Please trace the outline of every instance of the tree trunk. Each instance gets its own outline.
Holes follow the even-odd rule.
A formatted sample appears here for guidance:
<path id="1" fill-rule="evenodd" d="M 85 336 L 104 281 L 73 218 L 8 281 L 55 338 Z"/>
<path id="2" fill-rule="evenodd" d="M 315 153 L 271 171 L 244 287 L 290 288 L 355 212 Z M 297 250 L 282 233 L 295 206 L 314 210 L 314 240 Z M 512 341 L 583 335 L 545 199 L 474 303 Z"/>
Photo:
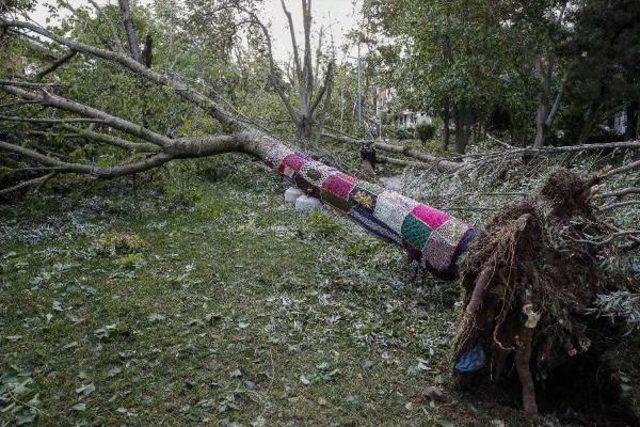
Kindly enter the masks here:
<path id="1" fill-rule="evenodd" d="M 442 140 L 444 151 L 448 151 L 450 140 L 450 114 L 449 103 L 447 102 L 443 111 L 442 116 L 443 125 L 442 130 Z"/>
<path id="2" fill-rule="evenodd" d="M 580 133 L 577 144 L 581 145 L 586 143 L 591 132 L 595 124 L 598 117 L 597 110 L 590 109 L 587 114 L 586 118 Z"/>
<path id="3" fill-rule="evenodd" d="M 119 0 L 119 4 L 123 20 L 123 22 L 131 56 L 138 62 L 142 63 L 142 56 L 133 24 L 133 21 L 130 7 L 129 0 Z"/>
<path id="4" fill-rule="evenodd" d="M 455 114 L 455 145 L 456 153 L 460 154 L 464 154 L 466 150 L 470 136 L 471 132 L 471 127 L 468 121 L 468 112 L 464 110 L 460 109 L 456 109 Z"/>
<path id="5" fill-rule="evenodd" d="M 640 105 L 637 103 L 631 104 L 626 108 L 627 120 L 627 125 L 625 135 L 625 140 L 632 140 L 637 138 L 638 131 L 639 131 L 638 127 L 640 126 Z"/>
<path id="6" fill-rule="evenodd" d="M 548 116 L 549 110 L 548 106 L 544 105 L 543 99 L 540 99 L 537 112 L 536 119 L 536 134 L 533 146 L 536 148 L 539 148 L 545 146 L 549 137 L 549 129 L 546 124 L 546 120 Z"/>
<path id="7" fill-rule="evenodd" d="M 297 138 L 307 141 L 311 140 L 313 136 L 313 132 L 312 121 L 308 116 L 302 116 L 300 120 L 297 124 Z"/>

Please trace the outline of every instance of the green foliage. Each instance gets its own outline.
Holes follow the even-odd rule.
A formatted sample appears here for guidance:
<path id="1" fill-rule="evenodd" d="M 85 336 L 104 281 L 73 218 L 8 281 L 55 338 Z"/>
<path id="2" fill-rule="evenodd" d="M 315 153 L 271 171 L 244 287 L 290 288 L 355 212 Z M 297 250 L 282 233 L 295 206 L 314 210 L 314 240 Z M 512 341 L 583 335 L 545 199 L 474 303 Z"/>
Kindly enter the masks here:
<path id="1" fill-rule="evenodd" d="M 333 216 L 330 216 L 321 210 L 319 209 L 315 209 L 308 215 L 308 222 L 310 227 L 313 232 L 323 237 L 329 237 L 336 236 L 340 232 L 341 228 L 339 224 L 335 220 Z"/>
<path id="2" fill-rule="evenodd" d="M 397 126 L 394 131 L 394 132 L 396 139 L 401 140 L 405 140 L 413 138 L 413 129 L 402 126 Z"/>
<path id="3" fill-rule="evenodd" d="M 144 248 L 146 244 L 144 240 L 134 233 L 119 231 L 110 231 L 101 235 L 95 242 L 98 252 L 112 257 L 124 255 L 134 255 Z"/>
<path id="4" fill-rule="evenodd" d="M 422 122 L 417 125 L 415 129 L 416 136 L 424 145 L 435 136 L 436 131 L 436 127 L 432 123 Z"/>
<path id="5" fill-rule="evenodd" d="M 116 263 L 121 266 L 129 269 L 133 269 L 138 268 L 143 265 L 144 261 L 144 256 L 139 253 L 129 253 L 117 259 Z"/>

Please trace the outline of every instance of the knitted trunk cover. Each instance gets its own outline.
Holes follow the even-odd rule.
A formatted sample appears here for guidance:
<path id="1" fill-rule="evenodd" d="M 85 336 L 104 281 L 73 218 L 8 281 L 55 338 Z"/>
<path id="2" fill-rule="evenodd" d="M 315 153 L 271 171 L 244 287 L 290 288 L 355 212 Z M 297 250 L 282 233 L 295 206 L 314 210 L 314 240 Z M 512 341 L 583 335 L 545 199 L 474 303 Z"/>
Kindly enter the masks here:
<path id="1" fill-rule="evenodd" d="M 467 247 L 475 232 L 472 227 L 446 213 L 374 184 L 363 181 L 314 160 L 303 154 L 294 152 L 282 144 L 274 143 L 268 147 L 266 163 L 281 175 L 293 180 L 300 189 L 313 196 L 318 197 L 326 204 L 344 214 L 370 232 L 391 242 L 405 249 L 409 258 L 440 277 L 450 278 L 457 273 L 457 260 Z"/>

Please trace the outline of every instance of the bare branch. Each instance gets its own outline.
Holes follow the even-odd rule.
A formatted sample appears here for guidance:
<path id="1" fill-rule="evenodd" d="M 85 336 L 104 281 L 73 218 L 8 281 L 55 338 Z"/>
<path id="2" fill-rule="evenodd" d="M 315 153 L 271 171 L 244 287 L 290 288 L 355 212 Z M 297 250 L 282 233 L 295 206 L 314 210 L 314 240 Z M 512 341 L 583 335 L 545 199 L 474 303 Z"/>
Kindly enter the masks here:
<path id="1" fill-rule="evenodd" d="M 552 125 L 559 107 L 561 99 L 563 95 L 565 88 L 568 74 L 562 81 L 560 88 L 557 94 L 553 105 L 545 121 L 545 125 L 549 127 Z"/>
<path id="2" fill-rule="evenodd" d="M 292 15 L 291 14 L 286 7 L 284 0 L 281 0 L 281 4 L 288 21 L 289 27 L 290 36 L 292 44 L 292 48 L 294 57 L 294 63 L 297 76 L 300 84 L 304 81 L 304 76 L 300 60 L 298 47 L 295 34 L 295 29 L 293 23 Z"/>
<path id="3" fill-rule="evenodd" d="M 417 169 L 424 169 L 429 170 L 434 168 L 434 165 L 418 161 L 407 160 L 394 158 L 382 155 L 377 155 L 376 158 L 378 160 L 382 163 L 387 163 L 399 166 L 406 167 L 411 167 Z"/>
<path id="4" fill-rule="evenodd" d="M 134 152 L 142 152 L 151 153 L 158 152 L 158 146 L 151 143 L 138 143 L 130 141 L 114 136 L 89 130 L 79 129 L 74 126 L 68 125 L 63 125 L 64 128 L 75 133 L 78 136 L 87 138 L 95 141 L 108 144 Z"/>
<path id="5" fill-rule="evenodd" d="M 315 99 L 312 105 L 311 112 L 313 114 L 322 100 L 327 90 L 330 86 L 332 82 L 333 77 L 334 61 L 330 61 L 327 69 L 324 82 L 321 88 L 317 94 Z"/>
<path id="6" fill-rule="evenodd" d="M 632 194 L 640 194 L 640 187 L 630 187 L 626 188 L 610 192 L 600 193 L 602 194 L 597 194 L 594 196 L 595 198 L 616 197 L 624 197 L 625 195 Z"/>
<path id="7" fill-rule="evenodd" d="M 616 232 L 603 239 L 599 240 L 579 239 L 575 240 L 576 242 L 589 244 L 593 245 L 598 246 L 604 245 L 610 243 L 616 239 L 621 238 L 630 238 L 635 241 L 636 236 L 640 236 L 640 230 L 622 230 L 617 232 Z"/>
<path id="8" fill-rule="evenodd" d="M 612 176 L 623 173 L 627 172 L 636 168 L 640 168 L 640 160 L 636 161 L 628 164 L 611 170 L 603 174 L 598 176 L 597 179 L 599 181 Z M 640 142 L 636 141 L 634 142 L 640 146 Z"/>
<path id="9" fill-rule="evenodd" d="M 32 88 L 49 88 L 57 85 L 53 83 L 44 83 L 32 82 L 17 80 L 8 80 L 0 79 L 0 86 L 16 86 Z"/>
<path id="10" fill-rule="evenodd" d="M 87 118 L 75 118 L 77 117 L 69 118 L 29 118 L 16 116 L 12 116 L 0 115 L 0 121 L 5 121 L 22 122 L 33 123 L 54 124 L 77 123 L 103 123 L 103 121 L 99 119 Z"/>
<path id="11" fill-rule="evenodd" d="M 238 9 L 244 12 L 251 18 L 251 22 L 259 27 L 263 34 L 267 49 L 267 53 L 270 69 L 269 81 L 282 101 L 291 119 L 294 123 L 298 123 L 300 120 L 300 115 L 295 110 L 281 82 L 281 76 L 282 72 L 276 63 L 273 54 L 271 36 L 268 29 L 254 12 L 239 5 Z"/>
<path id="12" fill-rule="evenodd" d="M 309 98 L 313 92 L 314 80 L 312 62 L 311 31 L 311 25 L 312 21 L 311 10 L 311 0 L 302 0 L 303 12 L 303 24 L 305 44 L 304 47 L 304 58 L 303 75 L 305 79 L 307 93 L 308 93 Z"/>
<path id="13" fill-rule="evenodd" d="M 634 205 L 640 205 L 640 200 L 632 200 L 630 201 L 620 202 L 608 204 L 603 206 L 599 208 L 599 212 L 604 212 L 623 207 Z"/>
<path id="14" fill-rule="evenodd" d="M 379 142 L 372 145 L 376 149 L 393 153 L 404 154 L 408 156 L 413 157 L 423 162 L 434 164 L 436 170 L 443 172 L 454 172 L 462 168 L 466 164 L 463 162 L 456 162 L 444 159 L 438 158 L 429 154 L 413 149 L 396 145 Z"/>

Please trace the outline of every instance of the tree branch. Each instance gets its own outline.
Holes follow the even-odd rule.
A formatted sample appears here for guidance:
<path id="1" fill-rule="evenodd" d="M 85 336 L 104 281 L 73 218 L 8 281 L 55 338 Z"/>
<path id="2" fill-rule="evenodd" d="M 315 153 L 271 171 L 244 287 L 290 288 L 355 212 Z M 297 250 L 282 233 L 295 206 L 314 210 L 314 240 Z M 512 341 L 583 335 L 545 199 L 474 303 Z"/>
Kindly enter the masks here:
<path id="1" fill-rule="evenodd" d="M 11 152 L 19 155 L 46 166 L 49 166 L 52 171 L 59 172 L 87 174 L 98 177 L 105 178 L 109 178 L 142 172 L 160 166 L 176 157 L 172 154 L 164 152 L 153 155 L 141 161 L 129 164 L 110 167 L 98 167 L 90 165 L 66 162 L 62 161 L 27 148 L 1 141 L 0 142 L 0 150 Z"/>
<path id="2" fill-rule="evenodd" d="M 304 76 L 300 60 L 298 47 L 295 35 L 295 29 L 293 23 L 292 16 L 286 7 L 284 0 L 281 0 L 281 4 L 288 21 L 289 27 L 290 36 L 292 44 L 292 48 L 294 57 L 294 62 L 295 68 L 299 83 L 302 85 L 302 82 L 304 82 Z"/>
<path id="3" fill-rule="evenodd" d="M 112 38 L 115 43 L 116 48 L 120 53 L 124 53 L 125 51 L 124 47 L 120 38 L 118 35 L 118 32 L 113 22 L 104 11 L 103 8 L 96 4 L 94 0 L 87 0 L 94 8 L 99 16 L 103 18 L 107 24 L 112 34 Z"/>
<path id="4" fill-rule="evenodd" d="M 76 51 L 72 50 L 70 52 L 55 61 L 51 64 L 45 67 L 36 73 L 34 77 L 35 80 L 40 80 L 49 74 L 54 72 L 73 58 L 77 53 Z"/>
<path id="5" fill-rule="evenodd" d="M 631 194 L 640 194 L 640 187 L 629 187 L 627 188 L 626 188 L 614 191 L 597 194 L 593 197 L 598 198 L 602 198 L 609 197 L 620 198 L 626 195 Z"/>
<path id="6" fill-rule="evenodd" d="M 159 147 L 151 143 L 138 143 L 126 140 L 115 136 L 84 129 L 79 129 L 74 126 L 65 124 L 63 127 L 68 130 L 73 132 L 79 136 L 94 140 L 97 142 L 108 144 L 134 152 L 147 153 L 153 153 L 158 152 Z"/>
<path id="7" fill-rule="evenodd" d="M 43 184 L 47 181 L 55 176 L 58 172 L 52 172 L 45 175 L 35 178 L 20 182 L 16 185 L 4 189 L 0 189 L 0 197 L 5 195 L 33 185 L 39 185 Z"/>
<path id="8" fill-rule="evenodd" d="M 123 24 L 128 43 L 130 53 L 133 59 L 139 63 L 143 65 L 141 51 L 138 43 L 132 18 L 129 0 L 118 0 L 123 21 Z"/>
<path id="9" fill-rule="evenodd" d="M 595 178 L 596 182 L 598 182 L 606 178 L 619 174 L 627 172 L 636 168 L 640 168 L 640 160 L 638 160 L 611 170 Z M 638 144 L 638 141 L 635 142 Z"/>
<path id="10" fill-rule="evenodd" d="M 271 37 L 267 27 L 265 26 L 254 12 L 239 5 L 238 9 L 249 15 L 253 23 L 259 27 L 263 34 L 267 48 L 267 54 L 269 63 L 270 71 L 269 81 L 282 101 L 292 121 L 296 124 L 300 122 L 300 115 L 295 110 L 283 86 L 282 86 L 280 77 L 282 73 L 275 61 L 273 54 Z"/>
<path id="11" fill-rule="evenodd" d="M 36 101 L 45 106 L 49 106 L 80 114 L 80 115 L 100 120 L 104 124 L 132 135 L 139 137 L 162 147 L 167 147 L 173 144 L 171 139 L 131 122 L 77 102 L 46 92 L 42 95 L 12 86 L 0 86 L 0 89 L 24 99 Z"/>
<path id="12" fill-rule="evenodd" d="M 126 55 L 78 42 L 56 34 L 44 28 L 29 22 L 17 21 L 7 21 L 0 18 L 0 23 L 10 27 L 26 29 L 47 38 L 76 51 L 112 62 L 116 63 L 156 84 L 172 88 L 176 94 L 200 107 L 213 117 L 223 124 L 242 128 L 247 125 L 223 109 L 212 99 L 191 88 L 183 82 L 173 77 L 153 71 Z"/>
<path id="13" fill-rule="evenodd" d="M 319 105 L 328 89 L 332 81 L 333 75 L 334 61 L 330 61 L 326 73 L 324 82 L 320 90 L 317 94 L 315 99 L 312 105 L 311 112 L 313 114 Z"/>
<path id="14" fill-rule="evenodd" d="M 12 116 L 0 115 L 0 121 L 4 121 L 23 122 L 32 123 L 55 124 L 78 123 L 103 123 L 103 121 L 99 119 L 87 118 L 75 118 L 77 117 L 69 118 L 29 118 L 16 116 Z"/>
<path id="15" fill-rule="evenodd" d="M 613 203 L 606 205 L 603 206 L 599 208 L 599 212 L 604 212 L 623 207 L 634 205 L 640 205 L 640 200 L 631 200 L 629 201 Z"/>

